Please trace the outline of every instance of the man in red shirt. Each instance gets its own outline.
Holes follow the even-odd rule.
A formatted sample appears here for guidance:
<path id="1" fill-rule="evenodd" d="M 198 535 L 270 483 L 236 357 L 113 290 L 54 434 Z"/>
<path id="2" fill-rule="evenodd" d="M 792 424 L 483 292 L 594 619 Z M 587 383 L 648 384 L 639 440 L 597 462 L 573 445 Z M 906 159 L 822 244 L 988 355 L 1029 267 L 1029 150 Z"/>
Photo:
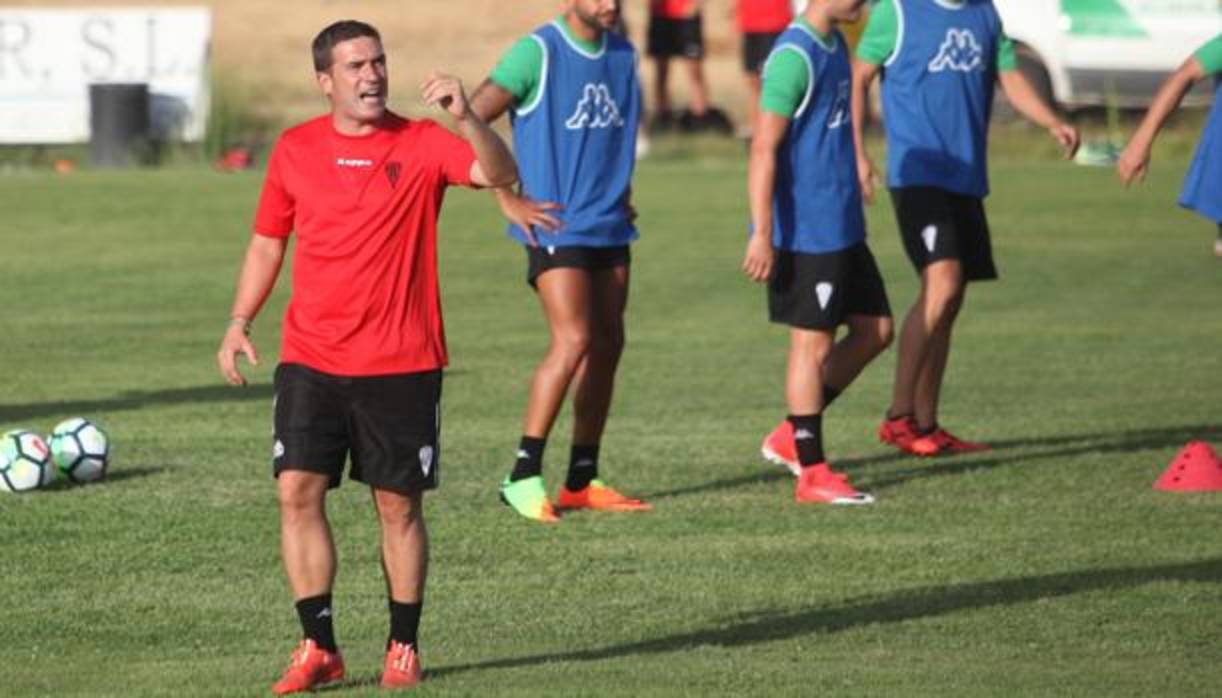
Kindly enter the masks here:
<path id="1" fill-rule="evenodd" d="M 417 636 L 428 557 L 422 494 L 437 485 L 441 371 L 447 361 L 436 274 L 436 221 L 447 186 L 507 186 L 516 181 L 516 166 L 506 144 L 471 111 L 460 81 L 435 72 L 423 86 L 424 103 L 441 107 L 453 117 L 461 139 L 433 121 L 408 121 L 387 109 L 387 62 L 377 30 L 365 23 L 348 20 L 329 25 L 312 42 L 317 82 L 330 103 L 330 113 L 284 131 L 272 152 L 229 323 L 217 356 L 221 371 L 231 384 L 245 384 L 236 364 L 238 353 L 257 363 L 248 328 L 276 282 L 291 232 L 296 234 L 291 297 L 284 321 L 281 362 L 276 371 L 274 466 L 280 507 L 281 551 L 304 635 L 274 693 L 283 694 L 309 690 L 344 677 L 344 664 L 333 635 L 331 597 L 337 560 L 324 505 L 327 490 L 340 485 L 345 459 L 351 458 L 350 478 L 370 485 L 381 526 L 382 560 L 388 588 L 391 625 L 382 686 L 407 687 L 421 680 Z"/>
<path id="2" fill-rule="evenodd" d="M 749 93 L 748 108 L 748 124 L 749 134 L 755 132 L 759 115 L 759 103 L 761 94 L 763 66 L 776 40 L 793 19 L 792 0 L 737 0 L 736 11 L 737 26 L 742 36 L 742 64 L 746 76 Z"/>

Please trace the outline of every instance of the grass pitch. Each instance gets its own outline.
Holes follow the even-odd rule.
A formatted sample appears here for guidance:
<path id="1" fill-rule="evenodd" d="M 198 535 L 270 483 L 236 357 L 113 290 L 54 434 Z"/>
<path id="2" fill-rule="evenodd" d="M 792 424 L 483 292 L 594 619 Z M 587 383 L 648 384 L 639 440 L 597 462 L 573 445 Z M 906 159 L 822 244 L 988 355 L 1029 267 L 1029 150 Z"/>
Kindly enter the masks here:
<path id="1" fill-rule="evenodd" d="M 544 348 L 544 324 L 524 277 L 524 255 L 505 239 L 490 196 L 452 192 L 442 222 L 442 280 L 452 362 L 445 386 L 441 489 L 427 500 L 434 555 L 421 641 L 431 678 L 418 695 L 1210 696 L 1222 685 L 1222 547 L 1218 534 L 1222 496 L 1154 493 L 1149 486 L 1179 447 L 1192 438 L 1222 442 L 1222 269 L 1209 253 L 1214 227 L 1173 207 L 1184 158 L 1162 160 L 1143 190 L 1124 194 L 1110 172 L 1017 157 L 994 162 L 990 210 L 1002 282 L 971 287 L 949 372 L 943 421 L 966 436 L 996 443 L 991 453 L 943 460 L 902 459 L 873 437 L 888 395 L 895 354 L 885 354 L 828 414 L 825 434 L 831 458 L 880 499 L 874 508 L 841 509 L 793 504 L 791 477 L 758 458 L 758 441 L 783 414 L 784 329 L 765 322 L 764 295 L 737 272 L 745 240 L 745 167 L 737 150 L 723 158 L 657 158 L 642 164 L 635 189 L 643 236 L 635 251 L 628 341 L 603 458 L 609 481 L 656 504 L 648 515 L 573 515 L 552 529 L 522 521 L 496 502 L 496 486 L 512 461 L 528 377 Z M 45 432 L 59 419 L 82 414 L 104 424 L 116 442 L 113 471 L 105 484 L 0 497 L 3 694 L 263 696 L 284 665 L 298 632 L 277 552 L 277 518 L 270 469 L 271 374 L 287 284 L 282 283 L 254 330 L 264 360 L 246 390 L 224 386 L 213 364 L 260 178 L 187 171 L 7 176 L 0 179 L 4 325 L 0 429 L 24 426 Z M 329 499 L 342 564 L 336 590 L 337 630 L 351 679 L 336 695 L 375 695 L 387 620 L 372 507 L 365 489 L 348 484 Z M 916 291 L 885 198 L 870 209 L 871 241 L 899 316 Z M 569 446 L 566 414 L 547 449 L 546 478 L 558 486 Z"/>

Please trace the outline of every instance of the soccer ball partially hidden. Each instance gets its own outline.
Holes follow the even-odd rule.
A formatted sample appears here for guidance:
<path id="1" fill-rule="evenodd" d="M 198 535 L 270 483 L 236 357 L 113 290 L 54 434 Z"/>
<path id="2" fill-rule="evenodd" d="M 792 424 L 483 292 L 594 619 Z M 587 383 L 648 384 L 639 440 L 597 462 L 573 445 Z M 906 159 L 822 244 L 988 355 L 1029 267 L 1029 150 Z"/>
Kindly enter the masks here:
<path id="1" fill-rule="evenodd" d="M 56 467 L 70 480 L 75 483 L 85 483 L 100 480 L 105 476 L 108 464 L 109 452 L 109 441 L 105 432 L 91 421 L 79 417 L 64 421 L 55 426 L 49 438 L 51 457 Z"/>
<path id="2" fill-rule="evenodd" d="M 22 492 L 36 489 L 53 481 L 56 472 L 50 462 L 49 448 L 45 441 L 34 432 L 19 429 L 7 432 L 0 436 L 0 491 Z"/>

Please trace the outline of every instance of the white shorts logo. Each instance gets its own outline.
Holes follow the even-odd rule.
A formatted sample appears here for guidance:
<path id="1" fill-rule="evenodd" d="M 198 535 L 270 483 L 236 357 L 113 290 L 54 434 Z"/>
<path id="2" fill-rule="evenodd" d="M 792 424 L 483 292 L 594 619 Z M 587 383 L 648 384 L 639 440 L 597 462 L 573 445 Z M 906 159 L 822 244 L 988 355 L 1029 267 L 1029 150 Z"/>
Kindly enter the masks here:
<path id="1" fill-rule="evenodd" d="M 283 443 L 277 438 L 274 443 L 273 450 L 273 455 L 274 459 L 278 459 L 283 457 L 285 453 L 285 447 Z"/>
<path id="2" fill-rule="evenodd" d="M 970 29 L 949 29 L 936 57 L 928 65 L 928 71 L 933 72 L 941 72 L 947 70 L 962 72 L 971 72 L 983 69 L 984 61 L 982 48 Z"/>
<path id="3" fill-rule="evenodd" d="M 933 253 L 935 248 L 938 234 L 937 226 L 931 224 L 926 226 L 921 232 L 921 236 L 924 242 L 926 248 L 929 253 Z"/>
<path id="4" fill-rule="evenodd" d="M 420 448 L 418 454 L 420 464 L 422 472 L 425 477 L 429 477 L 433 464 L 434 450 L 431 445 L 425 445 Z"/>
<path id="5" fill-rule="evenodd" d="M 834 291 L 834 285 L 828 282 L 819 282 L 815 289 L 819 304 L 821 310 L 826 310 Z"/>
<path id="6" fill-rule="evenodd" d="M 570 130 L 592 129 L 613 127 L 622 127 L 624 123 L 618 107 L 611 96 L 609 87 L 604 83 L 588 83 L 584 86 L 582 97 L 571 117 L 565 123 L 566 128 Z"/>

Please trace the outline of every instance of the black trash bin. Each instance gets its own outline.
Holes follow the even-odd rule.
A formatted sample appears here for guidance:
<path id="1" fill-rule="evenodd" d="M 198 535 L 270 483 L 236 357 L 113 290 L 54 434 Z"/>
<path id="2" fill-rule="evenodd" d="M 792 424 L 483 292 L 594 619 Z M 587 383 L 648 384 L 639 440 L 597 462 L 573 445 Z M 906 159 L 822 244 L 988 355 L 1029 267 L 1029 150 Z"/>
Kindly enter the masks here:
<path id="1" fill-rule="evenodd" d="M 148 85 L 144 83 L 99 83 L 89 85 L 91 152 L 93 164 L 100 168 L 123 168 L 147 163 L 152 149 L 150 115 L 150 103 Z"/>

